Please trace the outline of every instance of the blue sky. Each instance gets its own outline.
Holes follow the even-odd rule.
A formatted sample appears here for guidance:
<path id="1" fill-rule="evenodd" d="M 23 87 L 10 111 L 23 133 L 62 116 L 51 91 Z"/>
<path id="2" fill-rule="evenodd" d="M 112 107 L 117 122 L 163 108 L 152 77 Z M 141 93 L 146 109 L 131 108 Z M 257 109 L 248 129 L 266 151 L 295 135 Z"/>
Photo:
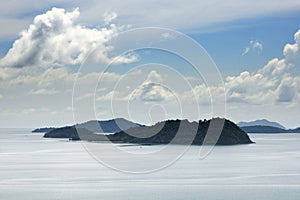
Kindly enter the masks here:
<path id="1" fill-rule="evenodd" d="M 188 0 L 185 4 L 180 1 L 152 1 L 144 2 L 135 0 L 125 1 L 63 1 L 46 1 L 29 0 L 23 1 L 0 2 L 0 26 L 5 27 L 0 34 L 0 100 L 1 104 L 0 127 L 17 127 L 55 126 L 74 123 L 73 115 L 74 111 L 73 85 L 77 78 L 84 88 L 78 88 L 83 91 L 77 98 L 82 116 L 75 120 L 83 121 L 92 118 L 106 119 L 114 117 L 123 117 L 147 124 L 168 118 L 186 118 L 193 120 L 215 116 L 211 113 L 212 103 L 209 98 L 211 94 L 221 102 L 222 87 L 226 92 L 226 117 L 238 122 L 264 118 L 279 122 L 288 127 L 300 126 L 298 119 L 300 94 L 299 50 L 300 40 L 300 2 L 293 0 L 275 3 L 269 0 L 253 2 L 231 0 L 225 2 L 216 0 L 196 2 Z M 144 27 L 160 27 L 182 32 L 200 44 L 211 57 L 221 74 L 224 85 L 209 86 L 196 73 L 185 60 L 162 51 L 134 51 L 127 55 L 118 55 L 118 48 L 126 49 L 125 39 L 120 47 L 114 46 L 112 38 L 119 37 L 123 32 Z M 77 77 L 77 70 L 91 59 L 90 50 L 97 46 L 96 65 Z M 115 59 L 119 62 L 112 67 L 114 68 L 102 74 L 104 82 L 97 90 L 97 94 L 93 93 L 102 68 L 96 66 L 104 66 Z M 131 115 L 119 107 L 119 113 L 111 113 L 112 98 L 120 105 L 133 109 Z M 174 40 L 173 45 L 180 40 L 171 34 L 166 34 L 163 39 Z M 213 66 L 206 54 L 199 52 L 205 64 Z M 181 40 L 182 49 L 189 54 L 195 53 Z M 95 110 L 88 114 L 86 106 L 95 104 Z M 185 115 L 178 109 L 182 104 L 187 105 Z M 140 35 L 128 39 L 134 41 L 147 36 Z M 197 107 L 202 111 L 197 115 L 193 106 Z M 198 97 L 197 101 L 191 101 L 194 93 Z M 96 103 L 92 101 L 96 94 L 97 98 Z M 146 64 L 157 62 L 156 66 Z M 118 89 L 115 83 L 121 83 Z M 188 80 L 190 86 L 184 84 Z M 182 103 L 178 104 L 178 96 Z"/>
<path id="2" fill-rule="evenodd" d="M 228 30 L 224 30 L 220 31 L 201 34 L 191 34 L 191 37 L 198 41 L 209 53 L 225 76 L 229 74 L 235 74 L 241 71 L 246 70 L 253 72 L 260 68 L 270 60 L 275 57 L 282 57 L 283 46 L 284 47 L 286 43 L 294 43 L 294 34 L 299 28 L 299 24 L 300 16 L 299 12 L 294 12 L 296 13 L 284 14 L 280 16 L 271 16 L 233 22 L 227 26 L 229 26 Z M 248 55 L 242 56 L 244 48 L 249 45 L 249 40 L 257 40 L 263 44 L 263 49 L 261 53 L 251 52 Z"/>

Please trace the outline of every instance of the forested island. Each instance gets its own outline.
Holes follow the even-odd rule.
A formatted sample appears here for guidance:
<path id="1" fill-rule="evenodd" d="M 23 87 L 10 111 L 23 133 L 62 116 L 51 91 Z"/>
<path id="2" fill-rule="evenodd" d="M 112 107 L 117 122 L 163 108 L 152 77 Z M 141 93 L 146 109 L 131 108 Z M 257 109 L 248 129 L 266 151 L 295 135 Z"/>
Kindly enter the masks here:
<path id="1" fill-rule="evenodd" d="M 248 144 L 253 143 L 246 132 L 245 132 L 234 123 L 226 119 L 216 118 L 209 120 L 201 120 L 197 122 L 190 122 L 187 120 L 169 120 L 158 123 L 152 126 L 137 126 L 122 130 L 110 135 L 95 134 L 94 132 L 83 126 L 75 127 L 77 126 L 64 127 L 52 130 L 44 135 L 45 138 L 68 138 L 72 140 L 101 141 L 110 141 L 116 143 L 148 144 L 170 144 L 168 143 L 178 144 L 211 145 L 209 144 L 225 145 Z"/>

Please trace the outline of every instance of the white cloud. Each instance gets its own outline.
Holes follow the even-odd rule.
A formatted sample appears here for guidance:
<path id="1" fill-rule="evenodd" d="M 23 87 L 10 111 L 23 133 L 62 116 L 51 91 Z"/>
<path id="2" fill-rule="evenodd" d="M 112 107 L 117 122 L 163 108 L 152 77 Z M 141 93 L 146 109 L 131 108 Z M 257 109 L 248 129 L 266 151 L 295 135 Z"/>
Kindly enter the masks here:
<path id="1" fill-rule="evenodd" d="M 284 51 L 283 51 L 285 58 L 287 64 L 291 64 L 295 66 L 300 66 L 300 30 L 294 35 L 294 39 L 296 43 L 292 44 L 288 44 L 284 47 Z"/>
<path id="2" fill-rule="evenodd" d="M 239 103 L 251 105 L 259 105 L 287 103 L 290 105 L 295 105 L 299 102 L 300 90 L 300 79 L 299 75 L 292 73 L 292 68 L 299 67 L 300 53 L 299 55 L 300 33 L 300 29 L 295 35 L 295 43 L 286 45 L 283 51 L 284 59 L 275 58 L 269 61 L 264 67 L 253 73 L 246 71 L 242 72 L 237 76 L 228 76 L 225 81 L 225 86 L 227 95 L 228 103 Z M 133 92 L 131 97 L 145 101 L 161 101 L 172 100 L 178 95 L 187 102 L 196 98 L 200 104 L 210 104 L 212 96 L 218 100 L 221 100 L 225 97 L 217 94 L 222 94 L 223 87 L 217 87 L 217 86 L 208 88 L 205 84 L 197 84 L 193 89 L 179 93 L 179 92 L 174 93 L 162 84 L 160 84 L 163 80 L 162 76 L 157 71 L 153 71 L 148 74 L 147 79 Z M 251 48 L 260 50 L 264 47 L 258 42 L 253 40 L 249 43 L 253 46 Z"/>
<path id="3" fill-rule="evenodd" d="M 250 45 L 246 47 L 243 52 L 242 55 L 243 56 L 249 53 L 250 52 L 254 52 L 258 54 L 260 54 L 262 52 L 263 48 L 263 47 L 262 43 L 256 40 L 250 40 L 249 44 Z"/>
<path id="4" fill-rule="evenodd" d="M 1 112 L 0 117 L 2 121 L 1 126 L 5 126 L 5 121 L 10 121 L 16 123 L 20 120 L 21 116 L 26 115 L 26 120 L 18 125 L 20 126 L 35 123 L 37 125 L 39 123 L 52 125 L 56 124 L 63 125 L 67 122 L 69 123 L 73 121 L 71 109 L 65 110 L 65 108 L 72 106 L 72 98 L 73 86 L 78 74 L 70 72 L 65 68 L 50 68 L 26 67 L 24 68 L 0 68 L 0 74 L 5 74 L 5 79 L 0 79 L 0 89 L 2 97 L 1 102 Z M 94 72 L 87 74 L 78 76 L 77 80 L 81 86 L 88 89 L 81 94 L 83 94 L 82 98 L 93 98 L 94 93 L 88 94 L 92 89 L 92 93 L 100 76 L 102 76 L 103 87 L 106 87 L 112 85 L 117 81 L 120 75 L 108 72 L 104 73 L 98 73 Z M 85 107 L 80 111 L 84 112 Z"/>
<path id="5" fill-rule="evenodd" d="M 113 59 L 112 63 L 115 64 L 123 63 L 126 64 L 135 62 L 139 61 L 139 56 L 137 54 L 133 54 L 129 53 L 130 54 L 126 54 L 121 56 L 117 56 L 114 58 Z"/>
<path id="6" fill-rule="evenodd" d="M 110 58 L 107 54 L 112 48 L 107 43 L 110 39 L 118 33 L 118 27 L 113 24 L 101 29 L 89 28 L 76 24 L 76 21 L 80 14 L 79 9 L 68 12 L 63 9 L 53 8 L 44 14 L 39 15 L 35 17 L 32 24 L 25 30 L 20 33 L 20 38 L 15 41 L 12 48 L 8 52 L 4 58 L 0 60 L 0 66 L 7 67 L 12 67 L 19 68 L 27 66 L 31 66 L 76 65 L 82 63 L 83 61 L 91 51 L 97 47 L 97 60 L 107 64 L 115 58 Z M 135 57 L 120 57 L 117 62 L 135 62 Z M 111 21 L 117 15 L 109 15 Z"/>
<path id="7" fill-rule="evenodd" d="M 97 97 L 97 101 L 110 101 L 114 99 L 122 100 L 124 99 L 123 95 L 122 97 L 119 91 L 112 91 L 108 92 L 108 93 L 101 96 Z"/>
<path id="8" fill-rule="evenodd" d="M 167 101 L 176 99 L 176 94 L 169 89 L 168 87 L 163 85 L 162 83 L 163 79 L 161 75 L 156 71 L 151 71 L 148 75 L 147 79 L 136 89 L 132 92 L 128 98 L 133 99 L 138 99 L 145 102 L 162 101 Z"/>
<path id="9" fill-rule="evenodd" d="M 63 92 L 68 89 L 68 90 L 72 89 L 72 86 L 76 77 L 76 74 L 70 73 L 64 68 L 49 68 L 47 69 L 35 67 L 18 68 L 0 67 L 0 90 L 9 94 L 4 96 L 13 96 L 18 100 L 18 96 L 25 95 L 33 95 L 42 94 L 44 95 L 49 94 L 54 94 L 58 93 Z M 19 98 L 20 100 L 23 98 Z"/>
<path id="10" fill-rule="evenodd" d="M 19 75 L 21 71 L 20 69 L 5 67 L 1 67 L 0 70 L 0 82 L 3 81 L 13 78 Z"/>
<path id="11" fill-rule="evenodd" d="M 288 106 L 294 106 L 299 105 L 300 99 L 300 78 L 299 74 L 295 74 L 292 72 L 293 68 L 300 68 L 300 30 L 295 33 L 295 44 L 287 44 L 284 48 L 283 53 L 284 57 L 283 59 L 275 58 L 269 61 L 264 67 L 253 73 L 246 71 L 242 72 L 237 76 L 228 76 L 225 81 L 225 85 L 227 96 L 228 104 L 238 103 L 248 105 L 275 105 L 284 103 Z M 186 102 L 196 96 L 200 103 L 207 104 L 211 101 L 211 94 L 220 101 L 222 97 L 218 97 L 218 94 L 222 94 L 222 87 L 211 87 L 209 88 L 203 84 L 201 84 L 194 87 L 193 90 L 185 92 L 182 96 L 184 97 Z M 262 48 L 256 41 L 251 41 L 252 47 L 260 49 Z"/>
<path id="12" fill-rule="evenodd" d="M 295 78 L 288 75 L 285 75 L 281 81 L 280 85 L 278 86 L 277 93 L 278 91 L 277 99 L 275 99 L 279 102 L 285 102 L 292 103 L 295 98 L 297 94 L 297 87 L 298 89 L 300 85 L 299 78 Z"/>
<path id="13" fill-rule="evenodd" d="M 32 90 L 28 93 L 30 94 L 43 95 L 48 95 L 57 94 L 58 92 L 57 90 L 51 89 L 42 89 L 44 88 L 40 89 Z"/>
<path id="14" fill-rule="evenodd" d="M 21 113 L 25 115 L 28 115 L 33 113 L 37 111 L 36 110 L 35 108 L 27 108 L 21 111 Z"/>
<path id="15" fill-rule="evenodd" d="M 300 41 L 300 30 L 295 33 L 295 44 L 287 44 L 284 48 L 283 52 L 284 58 L 282 59 L 275 58 L 269 61 L 263 68 L 252 74 L 246 71 L 239 74 L 239 76 L 231 76 L 227 77 L 226 81 L 226 85 L 228 96 L 229 101 L 240 102 L 252 104 L 273 104 L 280 103 L 284 102 L 293 104 L 298 103 L 299 99 L 300 89 L 300 79 L 299 75 L 291 73 L 291 69 L 294 67 L 299 67 L 300 53 L 299 49 Z"/>
<path id="16" fill-rule="evenodd" d="M 106 25 L 110 24 L 113 20 L 117 18 L 117 13 L 113 12 L 105 12 L 103 16 L 105 25 Z"/>
<path id="17" fill-rule="evenodd" d="M 44 68 L 30 67 L 18 69 L 14 68 L 0 68 L 0 75 L 3 74 L 3 79 L 0 78 L 0 90 L 8 93 L 11 95 L 15 95 L 16 98 L 23 95 L 42 95 L 46 96 L 58 94 L 68 94 L 71 98 L 73 87 L 75 81 L 88 88 L 94 88 L 96 83 L 101 76 L 102 78 L 103 85 L 107 85 L 118 80 L 120 76 L 119 74 L 107 72 L 103 73 L 98 72 L 89 73 L 84 75 L 76 76 L 79 74 L 70 72 L 65 68 L 49 68 L 45 70 Z"/>
<path id="18" fill-rule="evenodd" d="M 170 40 L 171 39 L 175 39 L 177 36 L 172 33 L 168 32 L 164 32 L 166 33 L 162 33 L 161 36 L 162 39 Z"/>
<path id="19" fill-rule="evenodd" d="M 156 71 L 151 71 L 148 75 L 148 76 L 144 83 L 161 82 L 163 80 L 162 76 Z"/>
<path id="20" fill-rule="evenodd" d="M 174 94 L 166 87 L 162 85 L 155 83 L 146 83 L 141 86 L 134 92 L 133 96 L 134 100 L 136 98 L 140 98 L 140 100 L 145 101 L 167 101 L 167 100 L 174 99 Z"/>

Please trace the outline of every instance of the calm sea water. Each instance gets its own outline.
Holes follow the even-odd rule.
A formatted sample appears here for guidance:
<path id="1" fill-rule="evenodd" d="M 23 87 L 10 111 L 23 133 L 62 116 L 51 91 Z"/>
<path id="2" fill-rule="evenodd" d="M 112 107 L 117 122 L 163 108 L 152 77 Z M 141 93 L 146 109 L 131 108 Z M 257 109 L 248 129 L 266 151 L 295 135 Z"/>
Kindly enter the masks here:
<path id="1" fill-rule="evenodd" d="M 300 199 L 300 134 L 276 134 L 272 135 L 262 134 L 255 134 L 249 135 L 256 144 L 246 145 L 216 147 L 204 160 L 200 160 L 196 157 L 199 153 L 199 146 L 193 146 L 176 162 L 171 166 L 153 173 L 143 174 L 128 174 L 109 169 L 93 159 L 80 142 L 70 142 L 66 140 L 52 139 L 43 139 L 42 134 L 30 133 L 30 130 L 2 130 L 0 134 L 0 200 L 49 200 L 68 199 L 72 200 L 93 199 L 195 199 L 250 199 Z M 119 146 L 133 152 L 139 152 L 140 146 Z M 148 151 L 155 150 L 157 146 L 142 146 Z M 99 144 L 104 146 L 109 144 Z M 174 150 L 178 146 L 173 146 Z M 122 162 L 131 162 L 127 160 Z"/>

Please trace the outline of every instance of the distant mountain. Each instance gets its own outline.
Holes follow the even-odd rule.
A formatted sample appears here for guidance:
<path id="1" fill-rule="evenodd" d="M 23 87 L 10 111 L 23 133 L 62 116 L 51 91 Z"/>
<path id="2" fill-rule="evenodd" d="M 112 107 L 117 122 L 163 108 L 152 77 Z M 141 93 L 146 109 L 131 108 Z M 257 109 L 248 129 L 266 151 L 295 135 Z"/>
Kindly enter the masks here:
<path id="1" fill-rule="evenodd" d="M 115 118 L 117 119 L 106 120 L 102 121 L 92 120 L 79 124 L 78 124 L 71 126 L 62 127 L 56 128 L 50 127 L 52 128 L 39 128 L 32 131 L 33 132 L 49 132 L 54 130 L 63 128 L 67 129 L 70 128 L 74 128 L 76 125 L 76 128 L 83 128 L 88 130 L 92 132 L 99 133 L 113 133 L 118 132 L 122 130 L 126 130 L 126 129 L 134 127 L 141 126 L 141 125 L 122 118 Z"/>
<path id="2" fill-rule="evenodd" d="M 241 127 L 241 129 L 248 133 L 285 133 L 288 131 L 286 130 L 281 128 L 269 126 L 262 126 L 258 125 L 256 126 L 247 126 Z"/>
<path id="3" fill-rule="evenodd" d="M 248 133 L 272 133 L 270 134 L 279 133 L 300 133 L 300 127 L 295 129 L 283 129 L 275 127 L 269 126 L 245 126 L 243 127 L 239 127 L 243 130 Z"/>
<path id="4" fill-rule="evenodd" d="M 31 131 L 34 133 L 45 133 L 51 131 L 55 129 L 54 127 L 47 127 L 43 128 L 38 128 Z"/>
<path id="5" fill-rule="evenodd" d="M 133 127 L 137 127 L 141 126 L 141 125 L 122 118 L 118 118 L 114 119 L 102 121 L 99 121 L 93 120 L 80 124 L 75 124 L 76 128 L 84 128 L 92 132 L 99 133 L 113 133 L 128 129 Z"/>
<path id="6" fill-rule="evenodd" d="M 90 135 L 94 133 L 113 133 L 128 129 L 134 127 L 142 126 L 142 125 L 135 123 L 132 122 L 122 118 L 116 118 L 118 119 L 114 119 L 103 121 L 91 120 L 83 123 L 74 125 L 72 126 L 68 126 L 57 128 L 51 128 L 44 136 L 44 137 L 53 138 L 70 138 L 74 140 L 78 140 L 79 138 L 78 133 L 77 135 L 77 130 L 80 130 L 80 133 L 83 132 L 83 135 L 88 134 Z M 38 130 L 45 130 L 48 128 L 42 128 Z"/>
<path id="7" fill-rule="evenodd" d="M 286 129 L 285 127 L 280 124 L 276 122 L 269 121 L 265 119 L 260 119 L 262 120 L 258 120 L 247 122 L 243 122 L 243 121 L 238 123 L 237 125 L 240 127 L 253 126 L 265 126 L 274 127 L 282 129 Z"/>
<path id="8" fill-rule="evenodd" d="M 81 128 L 80 133 L 80 139 L 90 141 L 102 141 L 109 140 L 116 143 L 127 143 L 150 144 L 167 144 L 171 142 L 174 144 L 189 144 L 200 145 L 204 144 L 204 138 L 206 137 L 208 130 L 211 130 L 209 137 L 205 144 L 229 145 L 242 144 L 248 144 L 253 143 L 247 134 L 235 124 L 228 120 L 217 118 L 213 119 L 196 122 L 189 122 L 186 120 L 170 120 L 158 123 L 152 126 L 138 126 L 130 128 L 125 131 L 121 131 L 111 135 L 103 136 L 105 135 L 94 134 L 90 131 L 84 128 Z M 44 137 L 65 138 L 71 138 L 75 140 L 79 139 L 79 135 L 74 127 L 66 127 L 57 129 L 45 134 Z M 220 124 L 224 123 L 223 129 L 219 130 L 218 126 L 208 129 L 211 122 L 215 124 Z M 221 131 L 221 136 L 214 135 L 220 131 Z M 192 137 L 192 141 L 188 140 Z"/>

